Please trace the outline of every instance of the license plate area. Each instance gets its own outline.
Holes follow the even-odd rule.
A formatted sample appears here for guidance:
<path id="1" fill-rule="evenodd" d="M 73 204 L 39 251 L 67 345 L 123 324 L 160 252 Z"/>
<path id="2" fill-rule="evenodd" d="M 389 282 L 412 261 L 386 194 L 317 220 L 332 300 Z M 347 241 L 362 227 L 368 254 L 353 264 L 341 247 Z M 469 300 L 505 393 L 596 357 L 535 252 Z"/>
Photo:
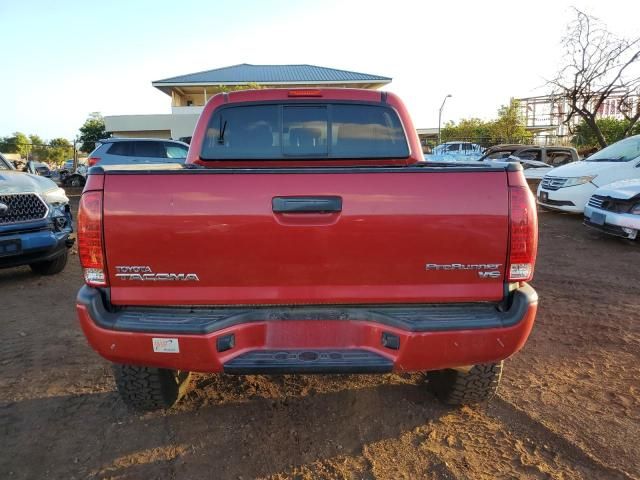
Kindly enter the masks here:
<path id="1" fill-rule="evenodd" d="M 0 240 L 0 257 L 10 256 L 17 255 L 22 253 L 22 244 L 20 239 L 13 239 L 9 240 Z"/>
<path id="2" fill-rule="evenodd" d="M 606 218 L 606 214 L 599 212 L 593 212 L 590 219 L 591 223 L 595 224 L 596 225 L 603 226 L 605 223 Z"/>

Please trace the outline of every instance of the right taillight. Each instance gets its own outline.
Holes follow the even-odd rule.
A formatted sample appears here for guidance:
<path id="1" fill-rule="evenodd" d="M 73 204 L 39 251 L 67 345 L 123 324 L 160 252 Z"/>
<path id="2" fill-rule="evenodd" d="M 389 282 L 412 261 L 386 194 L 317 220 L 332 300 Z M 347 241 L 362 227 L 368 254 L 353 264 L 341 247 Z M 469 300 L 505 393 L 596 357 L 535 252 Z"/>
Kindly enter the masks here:
<path id="1" fill-rule="evenodd" d="M 509 190 L 510 212 L 510 233 L 509 262 L 507 271 L 508 281 L 529 281 L 533 276 L 537 252 L 538 233 L 537 224 L 537 214 L 535 202 L 532 194 L 526 186 L 511 186 Z"/>
<path id="2" fill-rule="evenodd" d="M 89 168 L 90 167 L 93 166 L 100 162 L 101 158 L 97 157 L 91 157 L 87 160 Z"/>
<path id="3" fill-rule="evenodd" d="M 92 286 L 107 286 L 107 280 L 102 237 L 102 191 L 90 191 L 83 194 L 80 201 L 78 216 L 78 250 L 86 284 Z"/>

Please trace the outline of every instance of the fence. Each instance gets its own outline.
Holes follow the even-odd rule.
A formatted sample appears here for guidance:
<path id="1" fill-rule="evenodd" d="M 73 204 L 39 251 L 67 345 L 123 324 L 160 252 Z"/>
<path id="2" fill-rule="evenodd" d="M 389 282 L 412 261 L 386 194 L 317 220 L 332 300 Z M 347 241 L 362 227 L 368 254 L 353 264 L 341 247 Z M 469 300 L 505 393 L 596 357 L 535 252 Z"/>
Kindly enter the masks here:
<path id="1" fill-rule="evenodd" d="M 45 163 L 52 167 L 60 167 L 66 160 L 73 160 L 77 163 L 78 153 L 75 143 L 71 142 L 66 145 L 58 143 L 54 144 L 46 143 L 31 143 L 17 142 L 13 140 L 0 139 L 0 152 L 18 168 L 24 167 L 28 161 L 33 161 Z"/>
<path id="2" fill-rule="evenodd" d="M 454 142 L 465 142 L 477 145 L 483 148 L 487 148 L 495 145 L 504 144 L 517 144 L 526 145 L 549 146 L 574 146 L 571 141 L 573 136 L 547 135 L 537 135 L 529 137 L 521 137 L 501 138 L 473 136 L 468 137 L 452 136 L 447 136 L 443 135 L 440 143 L 436 140 L 424 139 L 423 144 L 433 148 L 443 143 Z"/>

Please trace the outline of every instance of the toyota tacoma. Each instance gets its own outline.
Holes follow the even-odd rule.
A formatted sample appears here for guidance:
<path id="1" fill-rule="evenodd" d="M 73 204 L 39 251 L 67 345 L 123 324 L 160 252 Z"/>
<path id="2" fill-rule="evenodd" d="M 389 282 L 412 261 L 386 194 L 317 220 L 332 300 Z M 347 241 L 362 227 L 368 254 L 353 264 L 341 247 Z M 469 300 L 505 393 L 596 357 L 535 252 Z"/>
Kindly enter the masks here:
<path id="1" fill-rule="evenodd" d="M 143 410 L 169 408 L 185 393 L 191 372 L 241 374 L 426 372 L 427 386 L 448 404 L 480 403 L 494 395 L 502 373 L 502 361 L 522 348 L 534 324 L 538 296 L 527 282 L 532 278 L 537 248 L 537 220 L 535 203 L 519 164 L 475 165 L 424 162 L 417 133 L 403 103 L 392 93 L 350 89 L 268 89 L 218 94 L 210 99 L 196 125 L 185 165 L 96 166 L 91 169 L 80 201 L 78 242 L 85 283 L 77 295 L 77 314 L 89 344 L 113 365 L 118 392 L 129 406 Z"/>

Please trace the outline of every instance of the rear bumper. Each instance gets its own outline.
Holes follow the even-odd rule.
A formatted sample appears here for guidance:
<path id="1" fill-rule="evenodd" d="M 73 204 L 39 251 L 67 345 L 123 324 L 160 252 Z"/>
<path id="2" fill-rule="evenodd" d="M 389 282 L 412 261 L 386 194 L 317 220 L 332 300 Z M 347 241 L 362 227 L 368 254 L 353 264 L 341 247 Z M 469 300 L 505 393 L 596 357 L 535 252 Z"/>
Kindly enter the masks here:
<path id="1" fill-rule="evenodd" d="M 339 306 L 234 308 L 130 308 L 109 312 L 99 291 L 85 286 L 78 293 L 77 312 L 81 326 L 90 344 L 100 355 L 113 362 L 204 372 L 251 373 L 379 373 L 389 371 L 423 371 L 497 361 L 507 358 L 523 346 L 532 328 L 537 308 L 537 295 L 531 286 L 524 285 L 513 293 L 513 301 L 508 311 L 500 312 L 491 304 L 419 305 L 401 306 Z"/>

